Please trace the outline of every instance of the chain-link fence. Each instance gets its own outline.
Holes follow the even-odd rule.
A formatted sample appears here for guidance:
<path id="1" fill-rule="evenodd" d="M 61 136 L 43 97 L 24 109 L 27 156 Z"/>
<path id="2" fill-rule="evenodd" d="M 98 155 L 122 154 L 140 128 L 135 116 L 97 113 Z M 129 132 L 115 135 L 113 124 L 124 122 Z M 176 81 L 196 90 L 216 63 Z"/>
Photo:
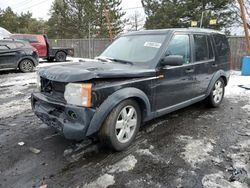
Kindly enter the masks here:
<path id="1" fill-rule="evenodd" d="M 63 47 L 73 47 L 75 51 L 75 57 L 90 58 L 92 58 L 99 55 L 110 43 L 109 39 L 98 39 L 93 38 L 89 39 L 50 39 L 49 41 L 52 46 Z M 236 70 L 241 70 L 242 58 L 246 53 L 247 49 L 245 39 L 244 37 L 229 37 L 229 42 L 231 49 L 233 68 Z"/>

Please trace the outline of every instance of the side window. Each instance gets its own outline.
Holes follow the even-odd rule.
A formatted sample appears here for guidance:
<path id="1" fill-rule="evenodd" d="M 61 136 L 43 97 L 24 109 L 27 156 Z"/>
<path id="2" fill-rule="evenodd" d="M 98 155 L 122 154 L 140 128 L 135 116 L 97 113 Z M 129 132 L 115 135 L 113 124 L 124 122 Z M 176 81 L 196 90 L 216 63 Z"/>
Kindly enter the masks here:
<path id="1" fill-rule="evenodd" d="M 0 43 L 0 51 L 3 50 L 8 50 L 9 48 L 5 45 L 1 45 Z"/>
<path id="2" fill-rule="evenodd" d="M 178 35 L 174 35 L 174 36 L 170 42 L 168 46 L 166 55 L 179 55 L 183 56 L 184 60 L 185 65 L 186 64 L 190 63 L 190 39 L 189 35 L 176 34 Z"/>
<path id="3" fill-rule="evenodd" d="M 230 50 L 227 38 L 226 37 L 226 36 L 218 34 L 213 36 L 215 42 L 216 48 L 217 51 L 219 56 L 228 56 Z"/>
<path id="4" fill-rule="evenodd" d="M 8 48 L 13 49 L 17 48 L 15 44 L 16 43 L 7 43 Z"/>
<path id="5" fill-rule="evenodd" d="M 22 44 L 24 43 L 19 42 L 16 43 L 17 48 L 20 48 L 26 45 Z"/>
<path id="6" fill-rule="evenodd" d="M 209 55 L 209 59 L 213 59 L 215 57 L 214 52 L 212 45 L 212 39 L 209 35 L 207 38 L 208 44 Z"/>
<path id="7" fill-rule="evenodd" d="M 35 43 L 38 42 L 37 37 L 35 36 L 26 36 L 25 35 L 24 40 L 29 42 L 31 43 Z"/>
<path id="8" fill-rule="evenodd" d="M 210 37 L 206 35 L 200 35 L 196 34 L 198 35 L 194 35 L 194 39 L 195 55 L 195 60 L 198 61 L 203 61 L 211 59 L 213 59 L 214 55 L 212 47 L 212 45 Z"/>

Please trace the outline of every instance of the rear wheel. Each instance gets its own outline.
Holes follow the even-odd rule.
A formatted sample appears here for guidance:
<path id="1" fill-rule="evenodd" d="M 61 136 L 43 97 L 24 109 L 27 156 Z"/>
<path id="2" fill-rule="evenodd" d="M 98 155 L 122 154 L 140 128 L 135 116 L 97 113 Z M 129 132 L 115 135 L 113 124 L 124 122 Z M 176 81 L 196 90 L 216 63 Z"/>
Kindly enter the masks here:
<path id="1" fill-rule="evenodd" d="M 32 72 L 34 68 L 34 65 L 32 60 L 28 59 L 26 59 L 22 60 L 19 64 L 19 67 L 20 71 L 25 73 L 30 72 Z"/>
<path id="2" fill-rule="evenodd" d="M 127 99 L 122 102 L 115 107 L 108 116 L 103 125 L 99 133 L 100 140 L 106 145 L 112 149 L 119 151 L 126 149 L 132 142 L 134 139 L 139 129 L 141 121 L 141 113 L 140 109 L 138 105 L 135 101 L 131 99 Z"/>
<path id="3" fill-rule="evenodd" d="M 61 51 L 60 51 L 56 53 L 55 57 L 56 61 L 61 62 L 66 61 L 66 56 L 67 56 L 65 52 Z"/>
<path id="4" fill-rule="evenodd" d="M 225 86 L 224 82 L 222 78 L 221 78 L 219 79 L 215 82 L 215 83 L 213 88 L 209 96 L 208 97 L 208 102 L 211 107 L 218 107 L 221 103 L 224 97 L 225 87 Z"/>

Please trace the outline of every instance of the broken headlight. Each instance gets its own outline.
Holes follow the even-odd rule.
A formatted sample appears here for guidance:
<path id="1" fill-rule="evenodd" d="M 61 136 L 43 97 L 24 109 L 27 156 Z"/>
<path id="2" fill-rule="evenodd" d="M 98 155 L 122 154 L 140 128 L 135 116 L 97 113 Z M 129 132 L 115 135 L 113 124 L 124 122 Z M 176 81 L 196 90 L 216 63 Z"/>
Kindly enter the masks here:
<path id="1" fill-rule="evenodd" d="M 72 83 L 68 83 L 65 88 L 64 97 L 68 104 L 76 105 L 79 106 L 90 107 L 91 105 L 91 100 L 92 84 L 86 84 Z"/>

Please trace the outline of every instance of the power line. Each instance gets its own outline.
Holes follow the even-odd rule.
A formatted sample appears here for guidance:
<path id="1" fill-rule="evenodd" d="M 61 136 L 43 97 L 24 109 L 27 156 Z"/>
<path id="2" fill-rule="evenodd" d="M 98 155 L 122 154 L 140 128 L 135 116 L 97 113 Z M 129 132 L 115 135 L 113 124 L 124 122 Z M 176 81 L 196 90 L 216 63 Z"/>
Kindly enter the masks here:
<path id="1" fill-rule="evenodd" d="M 36 4 L 32 5 L 28 7 L 24 8 L 18 11 L 23 11 L 23 10 L 27 10 L 33 7 L 37 6 L 46 2 L 46 1 L 48 1 L 48 0 L 44 0 Z M 19 9 L 20 7 L 16 9 Z M 22 7 L 22 6 L 21 6 Z"/>
<path id="2" fill-rule="evenodd" d="M 31 1 L 29 0 L 25 0 L 23 1 L 22 1 L 18 3 L 10 5 L 11 8 L 13 9 L 19 7 L 19 5 L 23 6 L 25 4 Z"/>

